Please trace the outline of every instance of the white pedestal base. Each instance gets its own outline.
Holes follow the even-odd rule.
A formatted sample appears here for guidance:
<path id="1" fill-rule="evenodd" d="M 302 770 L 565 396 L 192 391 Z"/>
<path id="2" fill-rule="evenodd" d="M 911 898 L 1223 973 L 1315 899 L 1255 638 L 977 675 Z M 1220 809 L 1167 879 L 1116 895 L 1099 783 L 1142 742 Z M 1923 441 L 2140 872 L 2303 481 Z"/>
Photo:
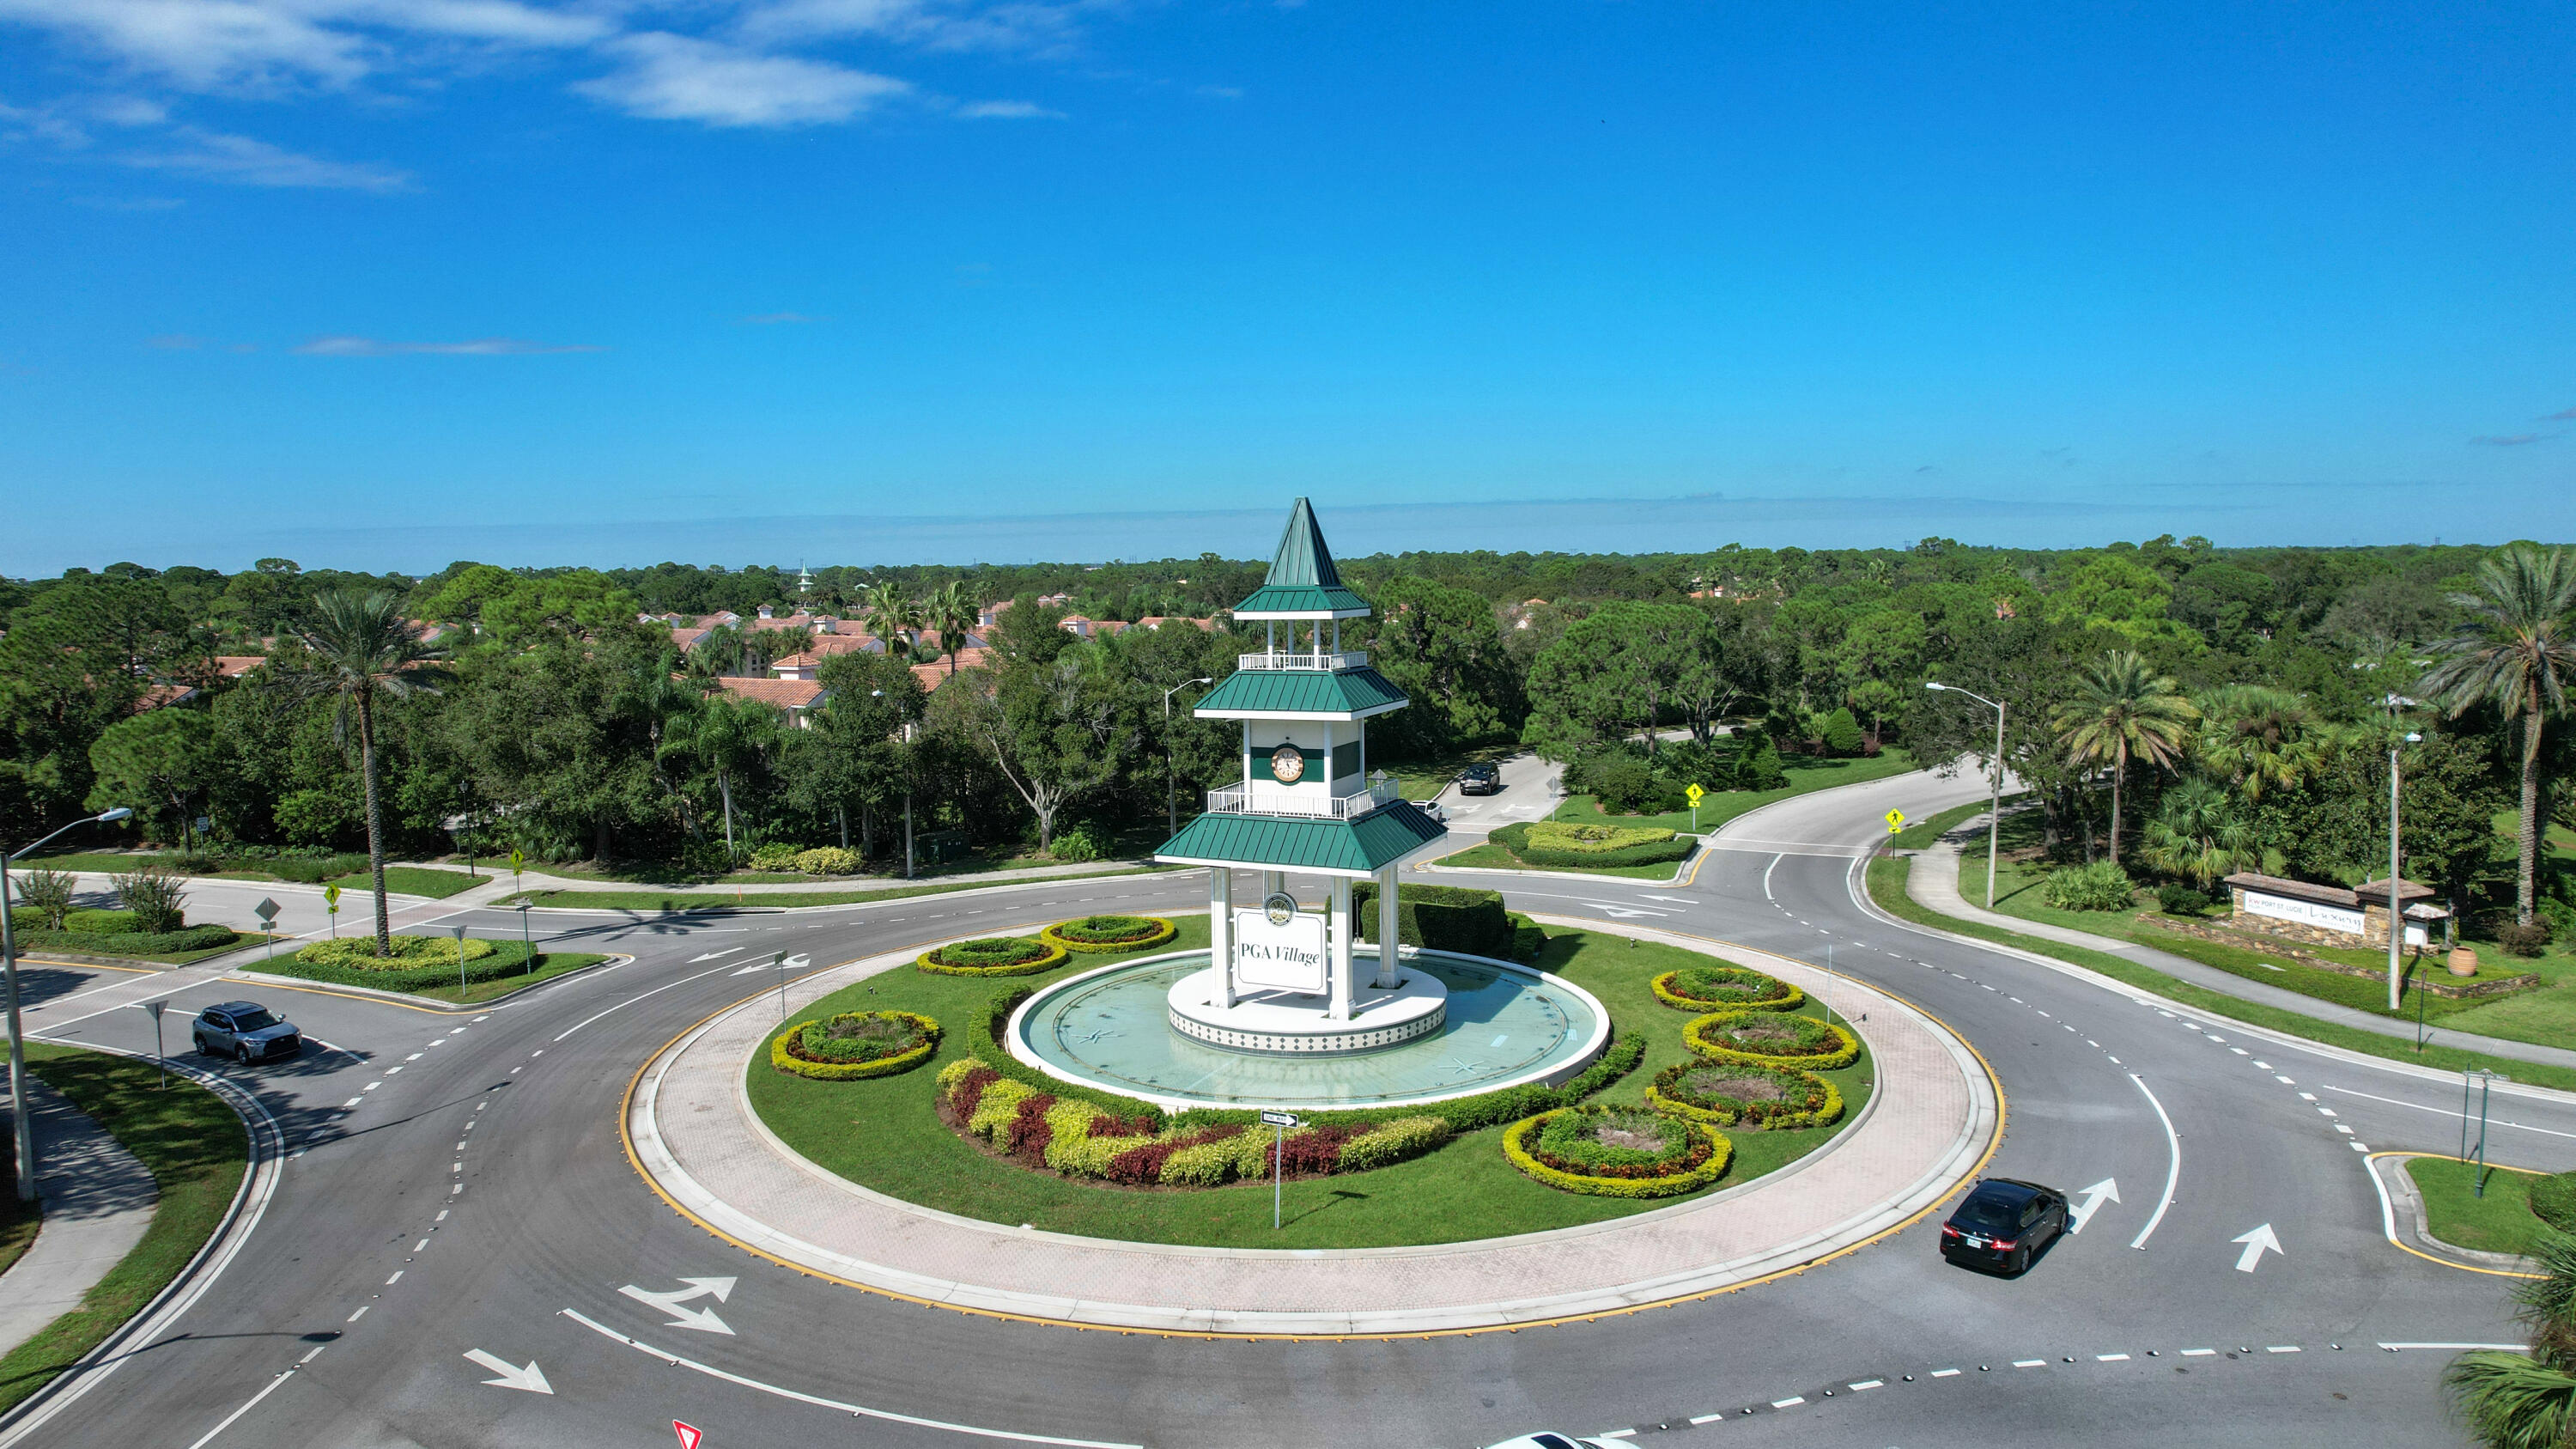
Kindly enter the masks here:
<path id="1" fill-rule="evenodd" d="M 1351 1016 L 1345 1020 L 1328 1018 L 1326 997 L 1270 990 L 1240 990 L 1232 1007 L 1222 1004 L 1222 980 L 1214 968 L 1193 973 L 1176 983 L 1167 995 L 1169 1027 L 1199 1042 L 1235 1051 L 1288 1055 L 1326 1055 L 1364 1052 L 1400 1044 L 1439 1030 L 1445 1021 L 1447 986 L 1427 971 L 1400 963 L 1396 987 L 1362 986 L 1354 994 Z"/>

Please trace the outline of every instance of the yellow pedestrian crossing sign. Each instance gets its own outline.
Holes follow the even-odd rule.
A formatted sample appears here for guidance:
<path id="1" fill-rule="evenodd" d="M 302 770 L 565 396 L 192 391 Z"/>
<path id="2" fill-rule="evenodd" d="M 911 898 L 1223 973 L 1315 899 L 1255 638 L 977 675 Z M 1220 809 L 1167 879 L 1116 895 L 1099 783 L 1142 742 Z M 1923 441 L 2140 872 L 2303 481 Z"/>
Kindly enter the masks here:
<path id="1" fill-rule="evenodd" d="M 1902 831 L 1906 823 L 1906 818 L 1901 810 L 1891 809 L 1885 816 L 1890 834 L 1896 834 Z"/>
<path id="2" fill-rule="evenodd" d="M 1696 783 L 1692 783 L 1686 787 L 1685 794 L 1691 806 L 1695 808 L 1707 793 L 1702 786 Z"/>

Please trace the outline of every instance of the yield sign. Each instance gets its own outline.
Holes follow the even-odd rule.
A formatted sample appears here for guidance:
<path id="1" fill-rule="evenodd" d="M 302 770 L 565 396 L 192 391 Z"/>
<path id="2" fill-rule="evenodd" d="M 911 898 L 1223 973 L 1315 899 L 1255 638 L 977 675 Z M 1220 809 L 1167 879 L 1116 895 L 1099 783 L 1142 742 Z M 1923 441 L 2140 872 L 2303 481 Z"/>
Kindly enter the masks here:
<path id="1" fill-rule="evenodd" d="M 672 1424 L 681 1449 L 698 1449 L 702 1436 L 702 1431 L 683 1422 L 674 1420 Z"/>

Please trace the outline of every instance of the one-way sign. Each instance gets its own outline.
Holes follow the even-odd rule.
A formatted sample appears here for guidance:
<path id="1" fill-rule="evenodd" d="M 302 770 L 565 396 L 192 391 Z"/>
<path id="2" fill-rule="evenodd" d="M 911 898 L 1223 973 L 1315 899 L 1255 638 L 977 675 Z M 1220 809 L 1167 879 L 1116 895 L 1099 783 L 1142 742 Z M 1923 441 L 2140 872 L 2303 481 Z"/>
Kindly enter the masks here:
<path id="1" fill-rule="evenodd" d="M 1261 1124 L 1284 1128 L 1298 1125 L 1298 1118 L 1292 1113 L 1274 1110 L 1263 1110 L 1260 1114 Z"/>

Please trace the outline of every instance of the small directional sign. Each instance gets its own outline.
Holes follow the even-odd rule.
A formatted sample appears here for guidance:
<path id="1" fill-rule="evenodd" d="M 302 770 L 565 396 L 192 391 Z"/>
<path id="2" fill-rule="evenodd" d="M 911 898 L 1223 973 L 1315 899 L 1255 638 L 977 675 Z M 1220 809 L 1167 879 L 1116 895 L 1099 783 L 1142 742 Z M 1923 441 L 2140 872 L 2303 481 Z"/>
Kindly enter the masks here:
<path id="1" fill-rule="evenodd" d="M 1686 787 L 1685 792 L 1686 797 L 1691 806 L 1696 807 L 1707 792 L 1702 786 L 1696 783 L 1692 783 Z"/>
<path id="2" fill-rule="evenodd" d="M 1901 810 L 1891 809 L 1885 816 L 1890 834 L 1900 833 L 1906 825 L 1906 818 Z"/>
<path id="3" fill-rule="evenodd" d="M 1260 1119 L 1263 1124 L 1283 1128 L 1298 1126 L 1298 1118 L 1291 1112 L 1272 1110 L 1265 1110 L 1260 1113 Z"/>
<path id="4" fill-rule="evenodd" d="M 273 924 L 281 909 L 280 905 L 273 899 L 264 897 L 253 909 L 265 927 Z"/>

